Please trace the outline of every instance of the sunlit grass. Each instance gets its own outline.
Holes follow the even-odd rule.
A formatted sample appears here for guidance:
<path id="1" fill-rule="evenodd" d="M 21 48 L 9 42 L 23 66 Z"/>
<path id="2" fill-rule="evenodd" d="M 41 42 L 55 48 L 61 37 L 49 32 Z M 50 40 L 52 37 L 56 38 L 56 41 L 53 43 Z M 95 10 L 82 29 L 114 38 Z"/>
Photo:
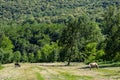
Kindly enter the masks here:
<path id="1" fill-rule="evenodd" d="M 44 80 L 44 79 L 41 75 L 40 73 L 36 72 L 36 74 L 37 80 Z"/>
<path id="2" fill-rule="evenodd" d="M 89 76 L 83 76 L 73 75 L 69 73 L 65 72 L 60 72 L 60 75 L 64 76 L 65 80 L 93 80 L 93 77 Z"/>
<path id="3" fill-rule="evenodd" d="M 38 68 L 40 70 L 47 70 L 42 67 L 35 67 Z"/>
<path id="4" fill-rule="evenodd" d="M 1 64 L 0 66 L 0 70 L 4 68 Z"/>
<path id="5" fill-rule="evenodd" d="M 110 63 L 106 64 L 101 64 L 99 65 L 103 67 L 98 68 L 100 69 L 92 68 L 90 71 L 89 68 L 80 68 L 82 67 L 86 67 L 86 65 L 78 63 L 78 65 L 76 62 L 75 66 L 56 66 L 57 65 L 59 64 L 57 63 L 56 62 L 54 67 L 52 63 L 46 63 L 46 65 L 41 66 L 39 66 L 43 64 L 39 63 L 39 65 L 37 64 L 21 64 L 23 65 L 19 68 L 14 68 L 14 66 L 8 65 L 2 65 L 1 64 L 0 69 L 3 69 L 0 72 L 1 75 L 0 78 L 3 78 L 3 80 L 30 80 L 28 79 L 33 80 L 103 80 L 101 79 L 108 80 L 116 80 L 120 78 L 119 75 L 120 77 L 120 68 L 118 67 L 109 66 Z M 6 72 L 6 70 L 10 72 L 8 73 L 3 73 Z M 4 77 L 4 75 L 2 74 L 9 75 Z M 13 74 L 13 73 L 17 75 L 15 77 Z M 113 63 L 117 65 L 119 63 Z M 45 66 L 48 65 L 50 66 Z M 12 69 L 14 70 L 9 70 Z"/>

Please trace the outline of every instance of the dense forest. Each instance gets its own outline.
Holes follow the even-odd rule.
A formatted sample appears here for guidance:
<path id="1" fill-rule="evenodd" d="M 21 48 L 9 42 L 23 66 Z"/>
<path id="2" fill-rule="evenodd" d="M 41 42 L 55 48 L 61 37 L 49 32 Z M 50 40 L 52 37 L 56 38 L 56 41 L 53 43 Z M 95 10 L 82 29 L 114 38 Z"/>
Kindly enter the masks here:
<path id="1" fill-rule="evenodd" d="M 20 62 L 49 62 L 64 61 L 68 61 L 68 65 L 69 65 L 71 61 L 79 61 L 87 63 L 95 61 L 120 61 L 120 27 L 120 1 L 118 0 L 53 0 L 24 0 L 26 1 L 20 0 L 0 0 L 0 55 L 0 63 L 10 63 L 15 61 Z"/>
<path id="2" fill-rule="evenodd" d="M 0 0 L 0 15 L 2 21 L 1 20 L 0 22 L 5 24 L 5 22 L 9 22 L 9 24 L 13 22 L 16 23 L 22 24 L 26 24 L 27 22 L 32 24 L 32 23 L 36 22 L 40 23 L 44 22 L 49 23 L 66 23 L 69 16 L 79 17 L 81 15 L 86 14 L 84 13 L 88 14 L 89 17 L 95 19 L 93 18 L 97 18 L 98 20 L 102 17 L 99 16 L 104 12 L 105 12 L 107 7 L 111 5 L 116 5 L 118 8 L 120 5 L 120 1 L 118 0 Z M 2 22 L 3 21 L 4 19 L 4 22 Z"/>

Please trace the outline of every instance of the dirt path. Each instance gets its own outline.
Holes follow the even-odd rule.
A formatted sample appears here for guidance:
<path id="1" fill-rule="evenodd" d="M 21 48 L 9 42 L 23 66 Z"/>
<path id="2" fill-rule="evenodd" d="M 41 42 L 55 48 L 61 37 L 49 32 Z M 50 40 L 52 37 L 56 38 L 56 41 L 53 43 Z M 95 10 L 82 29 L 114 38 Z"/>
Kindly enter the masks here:
<path id="1" fill-rule="evenodd" d="M 72 63 L 72 65 L 70 66 L 65 66 L 65 63 L 31 63 L 33 64 L 27 63 L 20 63 L 21 65 L 21 67 L 16 68 L 15 69 L 14 64 L 10 64 L 2 65 L 5 67 L 1 70 L 0 71 L 0 80 L 120 80 L 120 69 L 119 67 L 105 68 L 95 69 L 89 70 L 89 68 L 84 68 L 88 65 L 86 65 L 82 63 Z"/>

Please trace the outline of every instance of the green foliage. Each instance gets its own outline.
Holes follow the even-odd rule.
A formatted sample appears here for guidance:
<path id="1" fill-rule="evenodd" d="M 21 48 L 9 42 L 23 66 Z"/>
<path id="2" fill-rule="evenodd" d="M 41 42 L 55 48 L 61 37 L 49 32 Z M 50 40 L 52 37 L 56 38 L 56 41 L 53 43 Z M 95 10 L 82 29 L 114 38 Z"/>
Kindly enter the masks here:
<path id="1" fill-rule="evenodd" d="M 33 63 L 34 61 L 35 63 L 34 54 L 35 53 L 29 53 L 28 58 L 29 58 L 29 62 Z"/>
<path id="2" fill-rule="evenodd" d="M 15 53 L 14 51 L 14 61 L 16 62 L 20 62 L 21 58 L 21 54 L 20 51 L 16 51 Z"/>
<path id="3" fill-rule="evenodd" d="M 25 24 L 30 23 L 28 24 L 40 23 L 44 22 L 47 23 L 66 23 L 67 21 L 67 17 L 72 16 L 70 15 L 75 16 L 77 17 L 84 14 L 85 13 L 87 14 L 93 19 L 97 18 L 98 21 L 100 21 L 100 17 L 97 16 L 99 16 L 104 12 L 106 7 L 110 5 L 113 5 L 120 6 L 119 1 L 117 0 L 113 1 L 115 0 L 86 0 L 56 0 L 52 1 L 46 0 L 47 1 L 39 0 L 32 0 L 34 1 L 29 0 L 25 1 L 11 0 L 2 0 L 0 6 L 1 6 L 0 13 L 1 11 L 0 17 L 1 15 L 1 24 L 5 24 L 5 22 L 9 23 L 10 24 L 16 22 L 18 24 Z"/>
<path id="4" fill-rule="evenodd" d="M 52 45 L 48 45 L 48 44 L 44 46 L 41 50 L 41 55 L 42 61 L 53 62 L 58 60 L 58 52 L 57 52 L 59 49 L 58 45 L 55 43 L 50 44 Z"/>
<path id="5" fill-rule="evenodd" d="M 57 42 L 61 34 L 63 27 L 65 27 L 65 25 L 63 24 L 49 24 L 49 25 L 45 23 L 41 24 L 37 24 L 37 23 L 35 24 L 27 24 L 23 26 L 18 25 L 16 26 L 17 25 L 12 25 L 8 27 L 5 27 L 3 31 L 3 32 L 0 33 L 1 37 L 0 39 L 1 43 L 0 42 L 0 47 L 2 51 L 0 55 L 0 56 L 2 60 L 2 64 L 3 62 L 4 61 L 6 61 L 3 63 L 16 61 L 27 62 L 37 62 L 46 61 L 53 62 L 58 60 L 59 48 L 57 45 Z M 45 61 L 43 57 L 42 59 L 42 50 L 46 44 L 47 45 L 50 44 L 50 48 L 52 45 L 52 51 L 48 50 L 49 52 L 49 53 L 46 60 Z M 29 53 L 35 54 L 33 58 L 28 57 L 30 56 Z M 17 54 L 16 55 L 17 50 L 20 54 Z M 21 56 L 20 59 L 18 57 L 19 55 Z M 9 59 L 8 57 L 10 57 L 11 60 L 7 60 Z M 15 53 L 13 54 L 8 54 L 9 53 Z M 6 60 L 3 60 L 3 58 L 6 59 Z M 47 54 L 47 52 L 44 53 Z M 5 52 L 6 54 L 4 54 Z M 4 57 L 5 55 L 6 57 Z M 31 59 L 33 60 L 30 60 Z"/>
<path id="6" fill-rule="evenodd" d="M 4 50 L 5 51 L 11 51 L 12 53 L 12 49 L 14 48 L 14 46 L 11 41 L 7 36 L 4 35 L 6 34 L 1 34 L 0 37 L 0 48 Z"/>
<path id="7" fill-rule="evenodd" d="M 52 49 L 54 48 L 50 45 L 46 44 L 41 50 L 42 53 L 41 54 L 42 60 L 48 62 L 48 57 L 51 52 L 52 54 Z"/>
<path id="8" fill-rule="evenodd" d="M 52 50 L 52 51 L 49 55 L 48 59 L 50 60 L 48 61 L 54 62 L 58 61 L 59 54 L 60 48 L 58 45 L 58 43 L 52 43 L 52 45 L 51 45 L 53 49 Z"/>
<path id="9" fill-rule="evenodd" d="M 101 59 L 105 54 L 103 50 L 104 49 L 98 50 L 97 51 L 97 47 L 98 43 L 94 42 L 92 43 L 90 43 L 86 45 L 86 50 L 85 48 L 86 51 L 84 52 L 88 55 L 87 56 L 85 60 L 86 63 L 98 61 L 101 61 Z"/>
<path id="10" fill-rule="evenodd" d="M 95 53 L 97 54 L 96 57 L 97 62 L 98 61 L 102 61 L 103 59 L 104 54 L 105 56 L 105 52 L 102 48 L 101 50 L 99 50 Z"/>
<path id="11" fill-rule="evenodd" d="M 35 55 L 36 62 L 40 62 L 42 58 L 41 57 L 41 52 L 42 51 L 38 50 Z"/>
<path id="12" fill-rule="evenodd" d="M 97 54 L 96 55 L 97 48 L 96 50 L 97 43 L 90 43 L 86 45 L 86 49 L 85 50 L 87 51 L 85 51 L 88 57 L 86 58 L 89 58 L 85 60 L 87 60 L 86 63 L 92 62 L 96 60 L 95 59 Z"/>
<path id="13" fill-rule="evenodd" d="M 91 56 L 87 53 L 94 53 L 96 55 L 97 50 L 96 47 L 97 49 L 97 44 L 104 40 L 104 36 L 102 35 L 101 30 L 96 22 L 95 22 L 91 20 L 90 22 L 90 18 L 88 16 L 84 15 L 85 16 L 80 16 L 79 18 L 75 20 L 74 18 L 70 19 L 70 23 L 69 23 L 67 28 L 63 30 L 61 38 L 59 42 L 59 44 L 63 46 L 63 50 L 65 50 L 63 54 L 66 54 L 64 55 L 68 57 L 65 57 L 69 59 L 67 60 L 71 59 L 70 56 L 74 59 L 76 55 L 79 55 L 75 58 L 80 59 L 83 61 L 85 59 L 86 55 L 90 56 L 91 59 L 92 57 L 91 61 L 92 60 L 96 58 L 92 56 L 93 54 Z M 86 60 L 88 58 L 87 56 Z M 83 53 L 85 54 L 82 54 Z"/>
<path id="14" fill-rule="evenodd" d="M 117 13 L 115 9 L 117 7 L 109 7 L 105 15 L 103 22 L 104 22 L 103 27 L 104 25 L 104 34 L 106 35 L 106 39 L 105 44 L 106 42 L 105 50 L 106 54 L 105 58 L 106 56 L 107 60 L 109 60 L 117 58 L 116 56 L 116 54 L 117 56 L 120 51 L 119 46 L 120 48 L 120 34 L 119 36 L 120 32 L 120 24 L 119 26 L 120 22 L 120 12 L 118 11 Z M 118 60 L 120 59 L 115 59 Z"/>
<path id="15" fill-rule="evenodd" d="M 73 19 L 71 19 L 67 27 L 63 30 L 62 35 L 59 41 L 59 45 L 63 47 L 63 50 L 65 50 L 65 53 L 64 53 L 67 59 L 68 63 L 69 66 L 70 64 L 70 63 L 73 55 L 74 57 L 75 53 L 76 45 L 77 36 L 76 36 L 78 31 L 77 28 L 77 21 Z"/>
<path id="16" fill-rule="evenodd" d="M 9 63 L 13 61 L 13 53 L 9 52 L 4 52 L 3 55 L 4 55 L 3 59 L 3 63 Z"/>
<path id="17" fill-rule="evenodd" d="M 68 61 L 68 65 L 72 61 L 84 61 L 88 62 L 97 61 L 108 60 L 119 61 L 120 51 L 119 47 L 120 47 L 120 14 L 119 5 L 120 7 L 119 1 L 106 0 L 53 0 L 55 1 L 49 0 L 44 1 L 42 0 L 32 0 L 34 1 L 29 0 L 25 1 L 13 0 L 2 0 L 0 6 L 1 6 L 0 13 L 1 18 L 0 19 L 0 62 L 3 63 L 9 63 L 14 61 L 29 62 L 45 62 L 64 61 Z M 109 5 L 115 5 L 112 7 L 106 7 Z M 100 15 L 103 14 L 105 15 Z"/>
<path id="18" fill-rule="evenodd" d="M 120 52 L 117 52 L 113 60 L 114 61 L 120 61 L 120 57 L 119 59 L 120 56 Z"/>
<path id="19" fill-rule="evenodd" d="M 39 40 L 38 39 L 37 44 L 40 46 L 44 46 L 45 44 L 49 44 L 50 43 L 50 39 L 48 35 L 40 34 L 42 35 L 38 35 L 44 38 Z"/>
<path id="20" fill-rule="evenodd" d="M 103 41 L 104 40 L 104 36 L 102 35 L 101 30 L 96 22 L 91 20 L 90 22 L 90 18 L 86 16 L 81 16 L 81 18 L 80 16 L 78 20 L 79 32 L 79 42 L 78 42 L 79 44 L 79 48 L 82 49 L 84 48 L 86 44 L 93 42 L 98 42 L 96 43 Z"/>
<path id="21" fill-rule="evenodd" d="M 95 51 L 96 53 L 96 49 L 97 43 L 93 42 L 95 43 L 90 43 L 86 45 L 86 50 L 87 50 L 94 53 Z"/>
<path id="22" fill-rule="evenodd" d="M 105 54 L 104 50 L 98 50 L 94 52 L 90 51 L 85 51 L 85 52 L 87 55 L 85 59 L 84 58 L 85 62 L 85 63 L 96 62 L 102 62 L 103 60 L 103 58 Z"/>
<path id="23" fill-rule="evenodd" d="M 0 63 L 3 63 L 4 53 L 3 55 L 3 51 L 4 50 L 0 49 Z"/>
<path id="24" fill-rule="evenodd" d="M 97 53 L 96 54 L 97 50 L 97 44 L 98 44 L 102 41 L 104 41 L 104 37 L 102 33 L 101 34 L 101 30 L 98 24 L 99 23 L 94 22 L 96 21 L 90 20 L 90 18 L 86 15 L 82 16 L 81 15 L 78 19 L 78 29 L 79 27 L 78 35 L 78 39 L 77 43 L 78 49 L 78 54 L 77 52 L 78 56 L 77 59 L 80 61 L 86 61 L 86 60 L 91 62 L 92 61 L 96 58 L 94 57 Z"/>
<path id="25" fill-rule="evenodd" d="M 24 52 L 21 58 L 21 61 L 24 62 L 28 62 L 28 57 L 26 52 Z"/>
<path id="26" fill-rule="evenodd" d="M 2 49 L 0 49 L 0 63 L 9 63 L 13 61 L 13 53 L 9 51 L 5 51 Z"/>

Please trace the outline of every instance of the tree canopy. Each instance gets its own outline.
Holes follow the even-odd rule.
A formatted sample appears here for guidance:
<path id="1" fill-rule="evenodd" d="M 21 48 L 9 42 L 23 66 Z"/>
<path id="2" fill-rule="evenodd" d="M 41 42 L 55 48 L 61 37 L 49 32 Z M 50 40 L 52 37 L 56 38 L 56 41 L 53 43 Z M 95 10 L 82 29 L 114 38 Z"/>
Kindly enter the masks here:
<path id="1" fill-rule="evenodd" d="M 1 0 L 0 3 L 0 37 L 0 64 L 3 63 L 10 63 L 15 61 L 18 62 L 32 62 L 30 63 L 39 62 L 50 62 L 63 61 L 67 61 L 69 66 L 71 61 L 81 61 L 87 63 L 97 61 L 120 61 L 120 27 L 120 1 L 116 0 L 53 0 L 25 0 L 27 1 L 19 0 Z"/>

